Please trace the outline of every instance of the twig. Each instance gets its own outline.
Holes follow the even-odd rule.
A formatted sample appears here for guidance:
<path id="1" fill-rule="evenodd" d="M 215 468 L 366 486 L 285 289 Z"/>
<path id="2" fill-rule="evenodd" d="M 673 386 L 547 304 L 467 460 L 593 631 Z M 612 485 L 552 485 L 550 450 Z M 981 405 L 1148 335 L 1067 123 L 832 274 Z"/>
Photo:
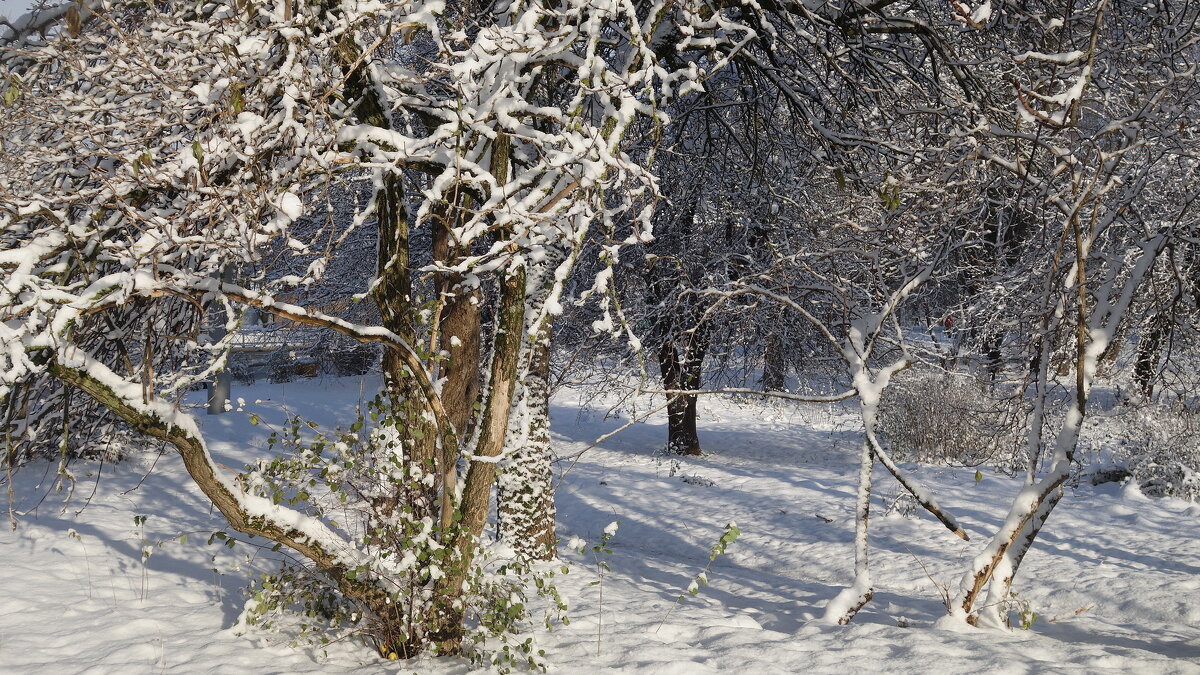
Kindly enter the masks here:
<path id="1" fill-rule="evenodd" d="M 1090 605 L 1083 606 L 1064 616 L 1057 616 L 1047 619 L 1047 621 L 1052 623 L 1067 618 L 1071 618 L 1095 608 L 1095 604 L 1088 604 Z"/>
<path id="2" fill-rule="evenodd" d="M 574 468 L 580 458 L 588 451 L 596 447 L 601 443 L 633 425 L 646 419 L 665 408 L 669 405 L 670 401 L 650 411 L 641 417 L 632 418 L 629 422 L 614 430 L 598 437 L 592 444 L 575 454 L 570 465 L 559 476 L 560 482 Z"/>
<path id="3" fill-rule="evenodd" d="M 943 603 L 949 611 L 951 605 L 951 601 L 948 588 L 944 585 L 938 583 L 932 576 L 920 558 L 914 554 L 907 545 L 902 544 L 909 553 L 916 561 L 932 584 L 942 597 Z"/>
<path id="4" fill-rule="evenodd" d="M 838 394 L 827 396 L 810 396 L 786 392 L 764 391 L 742 388 L 731 388 L 727 389 L 705 390 L 640 390 L 639 393 L 668 395 L 669 396 L 715 394 L 743 394 L 779 398 L 803 402 L 822 403 L 838 402 L 849 399 L 857 394 L 857 389 L 852 389 Z"/>

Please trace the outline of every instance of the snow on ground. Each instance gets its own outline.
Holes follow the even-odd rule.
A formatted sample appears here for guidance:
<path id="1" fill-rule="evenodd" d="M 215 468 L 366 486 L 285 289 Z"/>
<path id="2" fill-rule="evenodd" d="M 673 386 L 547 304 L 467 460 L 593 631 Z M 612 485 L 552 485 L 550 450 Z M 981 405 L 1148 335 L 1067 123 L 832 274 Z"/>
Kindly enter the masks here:
<path id="1" fill-rule="evenodd" d="M 566 391 L 554 399 L 553 418 L 558 451 L 560 536 L 596 543 L 607 524 L 620 520 L 599 601 L 598 570 L 592 557 L 561 548 L 573 570 L 555 581 L 572 605 L 570 626 L 534 632 L 553 672 L 752 673 L 871 671 L 886 673 L 971 672 L 1091 672 L 1200 673 L 1200 504 L 1145 498 L 1134 487 L 1078 486 L 1058 506 L 1015 583 L 1019 599 L 1039 615 L 1029 630 L 988 631 L 942 622 L 941 589 L 954 582 L 1002 516 L 1019 483 L 988 470 L 977 484 L 973 470 L 907 465 L 965 524 L 973 541 L 963 543 L 923 514 L 883 513 L 898 493 L 891 477 L 878 473 L 872 539 L 876 596 L 848 627 L 830 627 L 813 621 L 852 574 L 852 519 L 857 431 L 844 416 L 826 406 L 703 401 L 702 437 L 708 454 L 700 458 L 663 458 L 664 422 L 651 418 L 582 453 L 598 436 L 626 422 L 580 406 L 580 393 Z M 51 494 L 16 527 L 0 535 L 0 671 L 18 673 L 239 673 L 372 672 L 466 673 L 464 661 L 384 662 L 353 643 L 334 644 L 328 651 L 289 647 L 280 635 L 238 635 L 234 625 L 244 603 L 240 590 L 248 578 L 273 567 L 273 560 L 243 545 L 233 549 L 204 543 L 220 526 L 173 456 L 139 456 L 116 466 L 78 465 L 74 500 L 63 509 L 61 494 Z M 350 423 L 355 405 L 377 383 L 337 379 L 239 388 L 247 408 L 278 424 L 286 407 L 324 424 Z M 235 467 L 253 456 L 270 425 L 253 426 L 237 413 L 200 418 L 221 461 Z M 709 570 L 710 585 L 677 603 L 678 597 L 707 562 L 709 551 L 729 521 L 736 521 L 743 534 Z M 18 505 L 31 506 L 47 492 L 41 464 L 23 470 L 14 496 Z M 151 552 L 143 565 L 143 540 Z"/>

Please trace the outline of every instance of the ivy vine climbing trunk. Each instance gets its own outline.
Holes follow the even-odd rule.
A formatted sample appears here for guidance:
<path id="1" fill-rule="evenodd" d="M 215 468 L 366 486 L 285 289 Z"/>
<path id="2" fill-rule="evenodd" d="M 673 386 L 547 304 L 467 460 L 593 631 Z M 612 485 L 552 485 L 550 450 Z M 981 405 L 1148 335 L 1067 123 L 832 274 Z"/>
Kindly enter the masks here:
<path id="1" fill-rule="evenodd" d="M 548 560 L 554 558 L 556 546 L 555 514 L 550 427 L 550 381 L 552 346 L 550 324 L 547 320 L 544 328 L 532 342 L 529 369 L 520 388 L 520 400 L 514 405 L 508 433 L 511 456 L 504 465 L 497 483 L 498 515 L 502 539 L 521 556 L 530 560 Z"/>

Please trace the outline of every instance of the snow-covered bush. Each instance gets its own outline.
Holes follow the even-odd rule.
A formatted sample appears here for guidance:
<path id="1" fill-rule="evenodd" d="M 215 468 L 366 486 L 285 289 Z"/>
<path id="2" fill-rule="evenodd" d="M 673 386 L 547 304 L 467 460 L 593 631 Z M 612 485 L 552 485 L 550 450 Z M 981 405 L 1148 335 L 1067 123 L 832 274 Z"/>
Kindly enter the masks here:
<path id="1" fill-rule="evenodd" d="M 991 461 L 1007 464 L 1020 443 L 1012 412 L 1004 403 L 993 398 L 971 377 L 925 371 L 901 373 L 883 393 L 879 413 L 879 431 L 899 458 L 916 461 L 965 465 L 976 465 Z"/>
<path id="2" fill-rule="evenodd" d="M 1114 463 L 1128 473 L 1146 495 L 1169 496 L 1200 502 L 1200 410 L 1176 401 L 1165 403 L 1128 408 L 1123 406 L 1112 414 L 1097 418 L 1093 427 L 1096 438 L 1089 443 L 1105 461 Z"/>
<path id="3" fill-rule="evenodd" d="M 318 360 L 321 372 L 328 375 L 345 376 L 359 376 L 368 372 L 379 363 L 382 350 L 376 345 L 362 343 L 344 336 L 333 334 L 325 334 L 310 351 L 310 354 Z"/>

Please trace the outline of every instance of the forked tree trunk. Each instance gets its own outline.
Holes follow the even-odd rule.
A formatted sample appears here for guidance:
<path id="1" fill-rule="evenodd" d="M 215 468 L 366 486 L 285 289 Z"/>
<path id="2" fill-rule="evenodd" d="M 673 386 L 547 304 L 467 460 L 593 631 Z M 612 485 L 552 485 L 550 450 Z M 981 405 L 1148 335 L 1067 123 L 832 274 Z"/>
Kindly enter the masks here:
<path id="1" fill-rule="evenodd" d="M 927 280 L 933 269 L 930 265 L 891 293 L 878 312 L 871 313 L 847 326 L 845 337 L 840 339 L 806 307 L 787 296 L 756 286 L 747 287 L 752 292 L 778 301 L 805 319 L 839 351 L 859 401 L 864 430 L 863 448 L 860 457 L 859 487 L 856 514 L 856 572 L 853 584 L 841 592 L 826 607 L 825 620 L 846 624 L 873 596 L 867 556 L 868 550 L 869 499 L 873 466 L 876 460 L 911 494 L 918 504 L 936 518 L 949 530 L 961 539 L 970 539 L 954 516 L 939 505 L 930 492 L 907 475 L 897 466 L 876 436 L 878 409 L 883 392 L 896 374 L 909 367 L 910 361 L 904 358 L 881 368 L 874 375 L 867 366 L 877 339 L 886 323 L 904 300 Z"/>
<path id="2" fill-rule="evenodd" d="M 1083 273 L 1087 249 L 1077 241 L 1076 280 L 1077 304 L 1075 322 L 1075 389 L 1071 404 L 1056 439 L 1051 469 L 1040 481 L 1028 483 L 1014 500 L 1003 525 L 973 561 L 971 567 L 963 576 L 949 608 L 951 614 L 972 623 L 993 626 L 1005 625 L 999 609 L 1009 596 L 1013 579 L 1024 557 L 1029 551 L 1052 511 L 1062 497 L 1062 487 L 1069 477 L 1075 452 L 1086 412 L 1093 379 L 1099 359 L 1115 338 L 1137 289 L 1166 243 L 1166 237 L 1160 236 L 1142 242 L 1142 253 L 1123 282 L 1120 275 L 1127 266 L 1123 260 L 1109 260 L 1106 276 L 1092 295 L 1088 293 L 1087 279 Z M 986 588 L 986 599 L 980 607 L 976 605 Z M 1063 316 L 1062 304 L 1054 311 Z M 1095 306 L 1089 307 L 1089 297 Z M 1078 237 L 1078 223 L 1074 223 Z"/>
<path id="3" fill-rule="evenodd" d="M 850 622 L 858 611 L 873 598 L 873 590 L 868 561 L 869 542 L 868 535 L 870 496 L 874 463 L 878 460 L 913 497 L 917 503 L 933 515 L 954 534 L 964 540 L 969 538 L 954 516 L 940 506 L 926 489 L 916 483 L 898 467 L 881 445 L 877 437 L 879 402 L 892 377 L 909 366 L 908 360 L 897 361 L 883 368 L 873 377 L 866 367 L 864 344 L 847 344 L 843 349 L 843 354 L 851 373 L 859 401 L 860 413 L 864 428 L 864 439 L 860 462 L 858 494 L 856 510 L 855 562 L 855 577 L 851 586 L 843 590 L 827 605 L 824 620 L 844 625 Z"/>
<path id="4" fill-rule="evenodd" d="M 526 272 L 521 268 L 510 272 L 501 284 L 499 304 L 496 316 L 497 326 L 486 393 L 475 447 L 475 457 L 470 460 L 463 486 L 459 507 L 461 522 L 451 531 L 447 546 L 453 551 L 453 558 L 444 570 L 445 574 L 435 585 L 434 596 L 439 606 L 430 637 L 442 655 L 460 652 L 464 626 L 465 608 L 462 602 L 462 594 L 490 506 L 491 490 L 496 476 L 496 462 L 504 447 L 516 383 L 522 345 L 526 291 Z"/>
<path id="5" fill-rule="evenodd" d="M 459 503 L 460 523 L 449 531 L 446 542 L 453 555 L 441 578 L 433 585 L 438 614 L 432 620 L 431 641 L 442 654 L 459 653 L 464 630 L 465 608 L 462 598 L 476 550 L 490 508 L 492 487 L 495 481 L 497 464 L 505 445 L 525 340 L 525 316 L 528 294 L 527 286 L 529 271 L 522 265 L 509 270 L 500 283 L 489 372 L 473 448 L 474 457 L 470 458 Z M 491 171 L 502 183 L 509 175 L 510 145 L 507 137 L 498 134 L 493 146 Z"/>
<path id="6" fill-rule="evenodd" d="M 397 509 L 406 512 L 411 519 L 418 522 L 427 517 L 435 522 L 444 521 L 450 512 L 448 457 L 437 455 L 437 430 L 431 423 L 430 403 L 412 371 L 414 366 L 398 350 L 386 349 L 383 354 L 382 369 L 386 394 L 391 405 L 393 420 L 404 448 L 403 463 L 406 474 L 412 476 L 414 469 L 437 476 L 439 480 L 430 485 L 411 480 L 395 486 L 390 495 L 375 498 L 375 506 L 386 518 Z M 378 307 L 382 325 L 410 345 L 417 345 L 413 310 L 409 244 L 410 229 L 402 174 L 386 170 L 374 194 L 374 208 L 378 231 L 377 248 L 377 278 L 370 295 Z M 391 129 L 390 113 L 383 108 L 360 59 L 361 51 L 351 38 L 345 37 L 338 43 L 336 54 L 346 74 L 344 92 L 348 100 L 355 101 L 355 115 L 378 128 Z M 382 652 L 409 655 L 420 651 L 420 637 L 415 644 L 377 644 Z M 389 613 L 379 617 L 386 624 Z M 396 626 L 396 634 L 406 633 Z"/>

